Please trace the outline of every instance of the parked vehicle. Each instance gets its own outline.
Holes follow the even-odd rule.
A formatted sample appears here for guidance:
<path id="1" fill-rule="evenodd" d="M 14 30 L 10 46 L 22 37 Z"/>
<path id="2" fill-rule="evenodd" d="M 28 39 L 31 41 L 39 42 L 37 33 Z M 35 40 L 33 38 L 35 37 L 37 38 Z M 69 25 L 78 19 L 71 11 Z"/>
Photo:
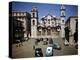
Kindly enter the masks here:
<path id="1" fill-rule="evenodd" d="M 54 48 L 52 49 L 59 49 L 60 51 L 61 47 L 60 44 L 56 43 L 53 43 L 52 47 Z"/>
<path id="2" fill-rule="evenodd" d="M 43 57 L 42 49 L 40 48 L 36 48 L 35 51 L 35 56 L 38 57 Z"/>
<path id="3" fill-rule="evenodd" d="M 49 56 L 53 56 L 53 48 L 51 47 L 47 47 L 46 52 L 46 56 L 48 57 Z"/>

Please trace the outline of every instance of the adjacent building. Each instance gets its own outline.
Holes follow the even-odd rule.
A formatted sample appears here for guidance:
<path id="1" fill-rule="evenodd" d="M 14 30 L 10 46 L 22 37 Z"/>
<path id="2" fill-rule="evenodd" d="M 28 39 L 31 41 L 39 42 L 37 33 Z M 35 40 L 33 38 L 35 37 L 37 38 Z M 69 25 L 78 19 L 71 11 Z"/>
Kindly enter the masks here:
<path id="1" fill-rule="evenodd" d="M 78 16 L 70 16 L 66 22 L 65 26 L 66 25 L 67 28 L 68 26 L 69 34 L 68 32 L 69 36 L 69 41 L 68 42 L 73 45 L 76 41 L 77 44 L 78 38 Z"/>
<path id="2" fill-rule="evenodd" d="M 12 21 L 11 25 L 11 29 L 13 30 L 11 30 L 13 34 L 12 33 L 13 39 L 14 40 L 23 40 L 29 37 L 31 33 L 30 34 L 31 31 L 30 26 L 31 28 L 31 24 L 30 21 L 31 23 L 30 17 L 31 19 L 31 15 L 27 12 L 17 11 L 12 11 L 10 14 L 10 18 L 11 16 L 10 21 Z"/>

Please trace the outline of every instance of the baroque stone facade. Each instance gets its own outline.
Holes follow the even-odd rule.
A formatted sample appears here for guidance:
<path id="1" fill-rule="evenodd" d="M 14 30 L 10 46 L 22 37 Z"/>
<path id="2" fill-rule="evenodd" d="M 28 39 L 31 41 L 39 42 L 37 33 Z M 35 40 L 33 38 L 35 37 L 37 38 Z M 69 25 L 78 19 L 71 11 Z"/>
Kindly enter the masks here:
<path id="1" fill-rule="evenodd" d="M 31 13 L 31 38 L 55 38 L 59 37 L 64 38 L 65 36 L 65 30 L 64 32 L 65 24 L 65 10 L 66 10 L 64 6 L 62 4 L 60 10 L 61 13 L 59 17 L 56 16 L 51 14 L 52 13 L 49 13 L 45 16 L 42 17 L 40 21 L 42 22 L 39 22 L 38 18 L 39 20 L 38 14 L 39 12 L 37 8 L 35 7 L 32 8 Z"/>

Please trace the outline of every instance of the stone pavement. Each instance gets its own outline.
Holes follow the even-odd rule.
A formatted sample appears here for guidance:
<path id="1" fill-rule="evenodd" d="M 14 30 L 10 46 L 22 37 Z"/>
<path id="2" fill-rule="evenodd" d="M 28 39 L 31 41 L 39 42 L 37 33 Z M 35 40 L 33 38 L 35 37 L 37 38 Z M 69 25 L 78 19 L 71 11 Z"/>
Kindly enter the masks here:
<path id="1" fill-rule="evenodd" d="M 38 47 L 42 49 L 43 55 L 44 56 L 45 56 L 46 50 L 46 49 L 49 45 L 49 44 L 47 45 L 43 45 L 43 41 L 39 42 L 38 45 L 35 45 L 35 39 L 30 39 L 27 41 L 23 42 L 23 46 L 19 47 L 15 47 L 17 46 L 14 44 L 12 46 L 12 54 L 14 58 L 24 58 L 31 57 L 35 57 L 35 50 L 34 52 L 33 46 L 35 46 L 35 48 L 39 48 Z M 66 55 L 73 55 L 77 54 L 77 49 L 75 49 L 75 47 L 71 45 L 67 46 L 64 46 L 63 42 L 65 41 L 60 38 L 54 38 L 53 40 L 54 44 L 56 42 L 60 44 L 61 46 L 61 50 L 59 50 L 53 49 L 53 56 L 57 56 Z"/>

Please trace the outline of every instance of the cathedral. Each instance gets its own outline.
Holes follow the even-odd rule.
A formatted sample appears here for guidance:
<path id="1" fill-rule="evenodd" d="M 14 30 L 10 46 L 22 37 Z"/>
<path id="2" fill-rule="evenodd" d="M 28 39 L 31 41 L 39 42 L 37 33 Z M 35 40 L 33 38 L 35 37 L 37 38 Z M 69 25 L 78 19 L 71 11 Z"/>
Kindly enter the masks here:
<path id="1" fill-rule="evenodd" d="M 66 11 L 65 6 L 61 5 L 60 11 L 61 13 L 59 17 L 56 16 L 49 13 L 45 16 L 43 16 L 40 20 L 41 22 L 38 21 L 39 17 L 38 16 L 38 12 L 39 12 L 37 8 L 35 7 L 32 8 L 31 13 L 31 38 L 58 38 L 59 37 L 64 38 L 65 36 L 65 30 L 64 32 L 65 24 L 65 9 Z"/>

